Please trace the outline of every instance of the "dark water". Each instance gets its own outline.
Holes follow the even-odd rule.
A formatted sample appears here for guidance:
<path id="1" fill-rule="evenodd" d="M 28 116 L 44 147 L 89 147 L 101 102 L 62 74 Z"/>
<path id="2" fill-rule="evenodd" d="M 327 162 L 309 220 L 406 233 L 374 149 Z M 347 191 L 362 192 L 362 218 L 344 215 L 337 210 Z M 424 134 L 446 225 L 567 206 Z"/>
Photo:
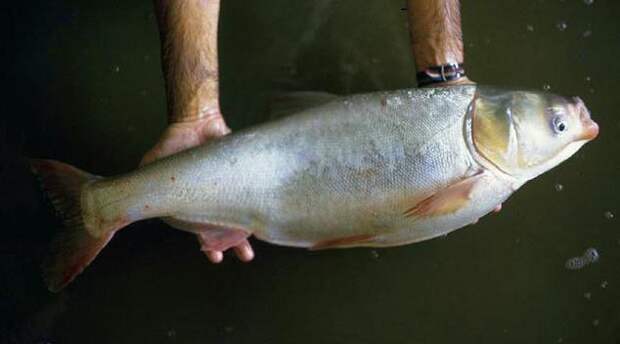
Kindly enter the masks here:
<path id="1" fill-rule="evenodd" d="M 195 238 L 154 220 L 138 223 L 120 232 L 88 270 L 60 295 L 47 293 L 37 268 L 53 232 L 59 225 L 18 156 L 23 155 L 61 159 L 100 175 L 131 171 L 165 126 L 165 102 L 160 68 L 158 35 L 150 1 L 63 1 L 1 4 L 2 122 L 0 129 L 0 211 L 2 215 L 0 249 L 0 343 L 620 343 L 620 124 L 617 81 L 620 74 L 620 2 L 596 0 L 590 5 L 583 0 L 467 1 L 462 6 L 468 73 L 479 83 L 542 89 L 546 84 L 554 92 L 582 97 L 602 129 L 600 137 L 563 165 L 529 183 L 506 203 L 503 211 L 444 238 L 399 248 L 310 252 L 254 242 L 257 258 L 252 264 L 242 264 L 230 257 L 220 266 L 211 265 L 199 250 Z M 402 1 L 373 0 L 255 1 L 223 0 L 221 24 L 222 108 L 233 130 L 264 121 L 269 90 L 323 90 L 342 93 L 411 87 L 415 82 Z M 596 248 L 601 259 L 580 270 L 567 270 L 564 263 L 589 248 Z"/>

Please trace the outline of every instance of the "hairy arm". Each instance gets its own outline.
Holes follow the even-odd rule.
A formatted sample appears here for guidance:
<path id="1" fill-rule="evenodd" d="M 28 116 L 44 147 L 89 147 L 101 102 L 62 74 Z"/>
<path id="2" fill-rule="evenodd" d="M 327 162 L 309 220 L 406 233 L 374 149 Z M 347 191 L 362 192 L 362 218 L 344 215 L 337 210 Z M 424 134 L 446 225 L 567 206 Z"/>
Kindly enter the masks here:
<path id="1" fill-rule="evenodd" d="M 155 9 L 160 33 L 162 60 L 162 67 L 164 74 L 167 98 L 168 119 L 169 125 L 153 148 L 144 155 L 141 164 L 147 164 L 158 159 L 201 144 L 210 139 L 225 135 L 230 132 L 221 114 L 219 99 L 218 64 L 218 28 L 220 0 L 154 0 Z M 237 256 L 243 261 L 253 260 L 254 253 L 248 241 L 244 239 L 233 248 Z M 212 262 L 217 263 L 223 260 L 223 251 L 205 250 L 206 255 Z"/>
<path id="2" fill-rule="evenodd" d="M 464 63 L 464 59 L 459 0 L 408 0 L 408 11 L 413 54 L 418 72 L 424 71 L 431 67 L 452 64 Z M 447 83 L 451 84 L 464 83 L 472 83 L 465 76 Z"/>
<path id="3" fill-rule="evenodd" d="M 162 62 L 168 101 L 168 115 L 170 123 L 191 121 L 215 115 L 219 116 L 218 62 L 217 35 L 220 0 L 154 0 L 159 27 L 161 42 Z"/>

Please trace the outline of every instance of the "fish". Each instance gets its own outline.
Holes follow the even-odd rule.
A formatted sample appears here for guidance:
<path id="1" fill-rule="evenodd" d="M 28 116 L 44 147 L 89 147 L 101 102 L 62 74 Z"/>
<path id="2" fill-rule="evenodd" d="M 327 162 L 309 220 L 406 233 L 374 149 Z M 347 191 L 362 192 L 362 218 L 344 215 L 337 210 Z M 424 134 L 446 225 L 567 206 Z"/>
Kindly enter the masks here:
<path id="1" fill-rule="evenodd" d="M 229 249 L 251 236 L 273 244 L 305 248 L 312 250 L 357 247 L 387 247 L 409 244 L 437 237 L 476 222 L 481 217 L 500 208 L 502 203 L 525 183 L 563 162 L 598 135 L 599 128 L 581 99 L 525 90 L 513 90 L 481 85 L 462 85 L 431 88 L 395 90 L 345 96 L 317 93 L 285 96 L 275 111 L 278 119 L 246 129 L 154 162 L 125 174 L 104 178 L 55 160 L 31 159 L 30 165 L 55 208 L 64 220 L 64 226 L 56 234 L 43 270 L 49 291 L 59 291 L 83 271 L 119 230 L 134 222 L 151 218 L 162 218 L 173 227 L 196 235 L 203 251 Z"/>

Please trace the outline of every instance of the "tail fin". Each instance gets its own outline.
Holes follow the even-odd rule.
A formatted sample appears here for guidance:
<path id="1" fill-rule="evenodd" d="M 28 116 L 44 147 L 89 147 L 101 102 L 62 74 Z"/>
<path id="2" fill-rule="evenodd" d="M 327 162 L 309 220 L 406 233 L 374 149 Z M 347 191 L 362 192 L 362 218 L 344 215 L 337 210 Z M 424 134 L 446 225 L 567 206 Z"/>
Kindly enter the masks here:
<path id="1" fill-rule="evenodd" d="M 94 175 L 89 174 L 74 167 L 57 161 L 49 160 L 30 159 L 30 165 L 32 170 L 39 178 L 44 189 L 57 212 L 63 220 L 65 226 L 53 239 L 50 252 L 43 266 L 44 277 L 50 291 L 55 292 L 59 291 L 72 281 L 96 256 L 112 237 L 117 228 L 96 229 L 103 235 L 96 237 L 89 233 L 84 224 L 81 198 L 83 186 L 89 182 L 101 178 Z"/>

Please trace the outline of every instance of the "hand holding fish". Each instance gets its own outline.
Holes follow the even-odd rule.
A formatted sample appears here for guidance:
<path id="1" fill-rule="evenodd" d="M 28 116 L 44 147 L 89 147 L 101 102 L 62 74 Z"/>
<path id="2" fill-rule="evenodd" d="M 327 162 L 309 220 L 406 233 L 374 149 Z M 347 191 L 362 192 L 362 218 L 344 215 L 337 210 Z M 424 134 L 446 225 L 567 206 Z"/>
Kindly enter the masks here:
<path id="1" fill-rule="evenodd" d="M 230 133 L 221 113 L 219 102 L 217 41 L 217 30 L 219 15 L 219 0 L 203 1 L 173 1 L 157 0 L 155 5 L 161 37 L 163 64 L 167 92 L 169 124 L 155 146 L 144 155 L 140 165 L 145 165 L 159 159 L 199 145 Z M 254 256 L 253 249 L 245 237 L 233 247 L 238 258 L 243 262 L 251 261 Z M 220 263 L 223 259 L 223 250 L 204 249 L 205 254 L 212 263 Z M 201 238 L 201 243 L 206 239 Z"/>
<path id="2" fill-rule="evenodd" d="M 202 144 L 211 139 L 215 139 L 230 133 L 220 110 L 219 101 L 217 40 L 220 0 L 202 1 L 173 1 L 156 0 L 155 5 L 162 43 L 163 68 L 166 82 L 168 103 L 169 125 L 153 148 L 144 155 L 141 165 Z M 459 0 L 430 1 L 426 0 L 408 0 L 408 8 L 413 51 L 417 70 L 422 73 L 432 67 L 449 64 L 458 64 L 463 62 Z M 246 238 L 233 249 L 241 261 L 251 261 L 255 254 Z M 431 86 L 444 86 L 450 84 L 465 84 L 471 82 L 464 75 L 448 81 L 437 81 Z M 223 260 L 223 251 L 204 249 L 205 253 L 211 262 L 218 263 Z"/>

